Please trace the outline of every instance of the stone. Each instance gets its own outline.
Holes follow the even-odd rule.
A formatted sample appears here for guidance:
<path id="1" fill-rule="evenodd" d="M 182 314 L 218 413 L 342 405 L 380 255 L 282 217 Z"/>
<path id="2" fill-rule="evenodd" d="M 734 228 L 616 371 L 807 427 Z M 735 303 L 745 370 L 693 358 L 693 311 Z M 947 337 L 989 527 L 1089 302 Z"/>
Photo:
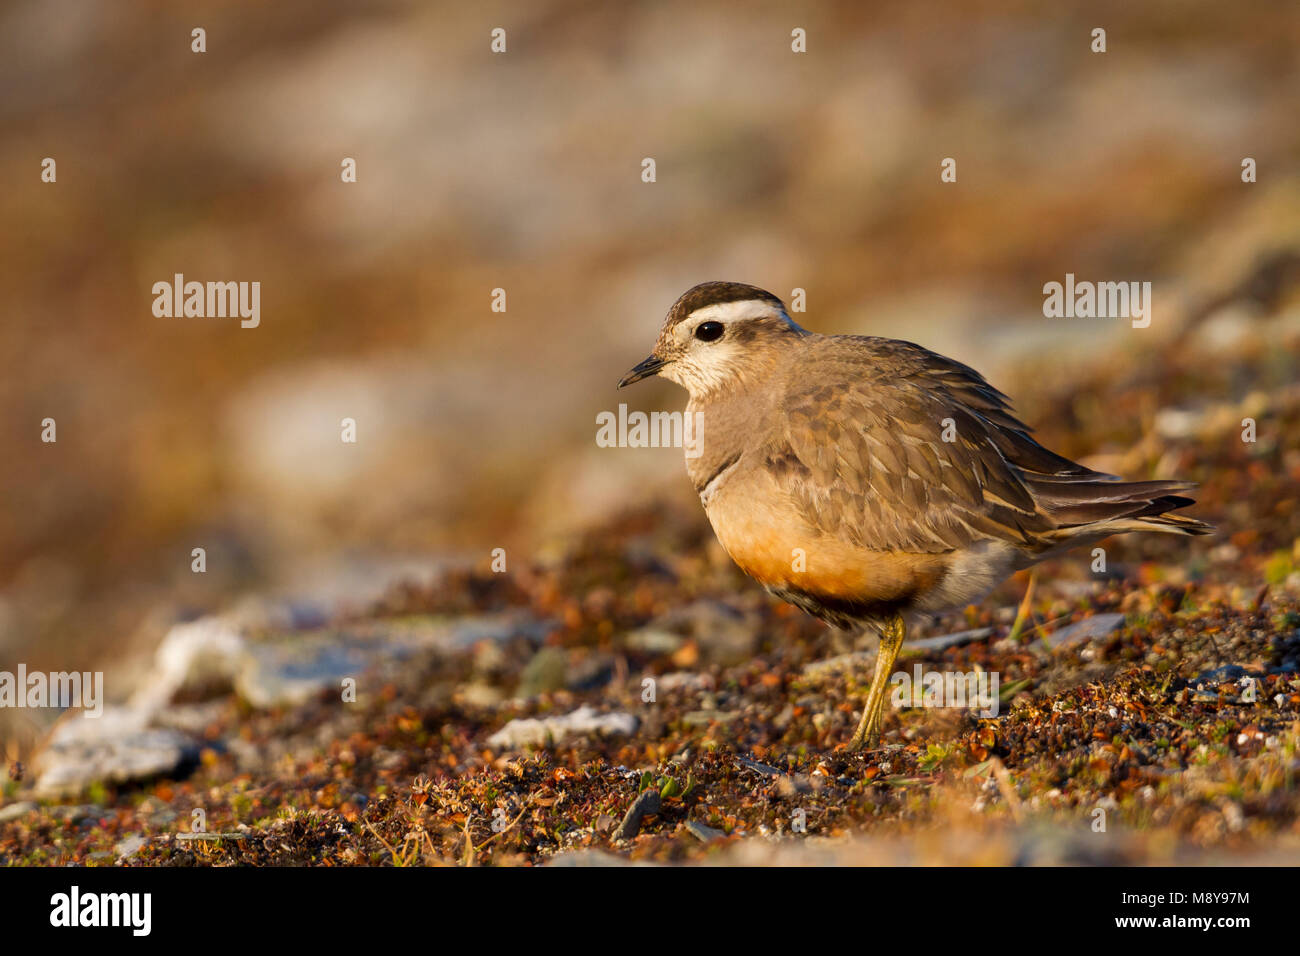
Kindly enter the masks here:
<path id="1" fill-rule="evenodd" d="M 235 688 L 254 707 L 298 706 L 327 691 L 342 693 L 342 680 L 348 677 L 357 678 L 375 667 L 397 667 L 419 652 L 453 655 L 467 653 L 482 641 L 503 642 L 522 637 L 539 644 L 548 629 L 543 621 L 513 612 L 457 618 L 429 617 L 376 619 L 342 629 L 329 629 L 289 635 L 279 639 L 247 644 Z"/>
<path id="2" fill-rule="evenodd" d="M 19 818 L 37 809 L 37 804 L 30 801 L 19 801 L 0 808 L 0 823 L 8 822 Z"/>
<path id="3" fill-rule="evenodd" d="M 94 783 L 122 783 L 172 774 L 197 759 L 198 747 L 192 738 L 176 730 L 143 726 L 145 717 L 137 711 L 119 707 L 109 707 L 99 719 L 68 718 L 58 725 L 50 740 L 37 759 L 38 773 L 34 789 L 40 796 L 55 796 L 79 793 Z"/>
<path id="4" fill-rule="evenodd" d="M 1125 619 L 1125 615 L 1121 613 L 1102 613 L 1076 622 L 1047 635 L 1046 641 L 1052 649 L 1064 649 L 1087 643 L 1104 637 L 1121 627 Z"/>
<path id="5" fill-rule="evenodd" d="M 542 747 L 572 735 L 594 734 L 602 736 L 628 736 L 634 733 L 638 724 L 637 717 L 625 712 L 598 713 L 590 706 L 585 705 L 570 713 L 556 717 L 514 719 L 488 738 L 487 745 L 495 749 L 515 749 L 526 746 Z"/>
<path id="6" fill-rule="evenodd" d="M 153 713 L 170 703 L 182 690 L 203 688 L 209 690 L 231 686 L 241 665 L 245 649 L 244 639 L 232 626 L 219 617 L 207 617 L 173 626 L 155 651 L 153 671 L 142 681 L 130 701 L 131 708 L 147 713 Z"/>
<path id="7" fill-rule="evenodd" d="M 132 835 L 119 842 L 115 845 L 114 851 L 118 859 L 129 857 L 133 855 L 147 845 L 148 841 L 145 837 L 138 835 Z"/>
<path id="8" fill-rule="evenodd" d="M 986 627 L 927 638 L 907 642 L 904 646 L 902 652 L 905 656 L 910 653 L 927 653 L 982 640 L 993 634 L 993 628 Z"/>
<path id="9" fill-rule="evenodd" d="M 685 642 L 685 638 L 670 631 L 648 627 L 629 633 L 626 639 L 626 645 L 629 650 L 648 654 L 654 656 L 670 656 L 678 650 Z"/>
<path id="10" fill-rule="evenodd" d="M 634 838 L 638 833 L 645 817 L 659 814 L 661 803 L 660 793 L 652 788 L 642 792 L 632 803 L 618 828 L 613 835 L 613 840 L 629 840 Z"/>
<path id="11" fill-rule="evenodd" d="M 692 819 L 685 824 L 685 828 L 688 833 L 704 843 L 712 842 L 727 837 L 724 831 L 706 825 Z"/>

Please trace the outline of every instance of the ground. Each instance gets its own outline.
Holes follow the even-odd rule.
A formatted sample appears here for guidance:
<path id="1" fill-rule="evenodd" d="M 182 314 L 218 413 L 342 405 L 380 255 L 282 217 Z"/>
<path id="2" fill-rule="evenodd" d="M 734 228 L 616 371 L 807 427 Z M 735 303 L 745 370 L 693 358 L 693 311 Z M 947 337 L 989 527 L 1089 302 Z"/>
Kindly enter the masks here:
<path id="1" fill-rule="evenodd" d="M 409 640 L 399 658 L 358 673 L 354 701 L 333 682 L 295 703 L 257 701 L 245 682 L 189 681 L 158 716 L 202 742 L 185 765 L 152 779 L 92 785 L 54 798 L 32 793 L 34 771 L 14 768 L 0 816 L 0 860 L 21 864 L 234 865 L 521 865 L 629 862 L 1294 862 L 1300 858 L 1300 455 L 1300 402 L 1294 358 L 1245 339 L 1236 361 L 1216 364 L 1174 348 L 1157 362 L 1136 354 L 1067 384 L 1026 377 L 1022 388 L 1044 441 L 1070 455 L 1111 448 L 1094 462 L 1135 477 L 1175 475 L 1200 481 L 1193 514 L 1220 526 L 1215 537 L 1131 536 L 1104 542 L 1104 570 L 1090 552 L 1067 556 L 1008 582 L 983 604 L 928 622 L 916 638 L 945 638 L 905 649 L 898 668 L 999 674 L 999 714 L 983 718 L 968 708 L 890 707 L 881 750 L 845 752 L 871 669 L 871 644 L 837 633 L 763 593 L 728 562 L 699 513 L 671 507 L 629 513 L 552 552 L 497 573 L 487 566 L 447 571 L 431 585 L 398 584 L 380 604 L 305 628 L 266 627 L 243 636 L 255 648 L 438 633 L 438 640 Z M 478 639 L 444 640 L 467 622 L 489 622 Z M 1254 419 L 1255 441 L 1244 440 L 1243 418 Z"/>

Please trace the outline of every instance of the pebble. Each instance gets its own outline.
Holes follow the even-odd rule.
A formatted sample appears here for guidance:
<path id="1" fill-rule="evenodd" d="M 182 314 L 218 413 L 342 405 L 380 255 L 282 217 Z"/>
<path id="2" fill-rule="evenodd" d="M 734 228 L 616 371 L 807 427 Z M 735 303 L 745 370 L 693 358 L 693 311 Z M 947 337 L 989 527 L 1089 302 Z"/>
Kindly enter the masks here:
<path id="1" fill-rule="evenodd" d="M 657 628 L 644 628 L 627 634 L 626 645 L 628 649 L 656 656 L 669 656 L 676 652 L 685 642 L 685 638 L 672 632 Z"/>
<path id="2" fill-rule="evenodd" d="M 661 804 L 661 798 L 659 792 L 653 789 L 648 789 L 640 794 L 632 803 L 618 828 L 613 835 L 614 840 L 629 840 L 635 837 L 639 831 L 644 817 L 658 814 Z"/>
<path id="3" fill-rule="evenodd" d="M 570 713 L 559 717 L 519 718 L 512 720 L 487 739 L 487 745 L 495 749 L 515 749 L 525 746 L 545 747 L 549 742 L 557 742 L 571 735 L 594 734 L 605 736 L 628 736 L 634 733 L 638 725 L 637 717 L 625 712 L 597 713 L 592 707 L 585 705 Z"/>
<path id="4" fill-rule="evenodd" d="M 192 738 L 174 729 L 141 727 L 143 716 L 127 709 L 109 707 L 98 719 L 70 718 L 59 724 L 49 742 L 37 759 L 39 770 L 34 789 L 38 796 L 53 796 L 79 793 L 95 782 L 121 783 L 170 774 L 197 758 L 198 748 Z"/>
<path id="5" fill-rule="evenodd" d="M 907 642 L 904 646 L 902 653 L 915 652 L 931 652 L 978 641 L 986 638 L 992 634 L 994 629 L 986 627 L 958 632 Z"/>
<path id="6" fill-rule="evenodd" d="M 719 829 L 711 827 L 697 821 L 691 820 L 685 824 L 686 831 L 705 844 L 726 837 L 726 833 Z"/>
<path id="7" fill-rule="evenodd" d="M 1102 613 L 1076 622 L 1047 635 L 1046 642 L 1053 649 L 1069 648 L 1105 637 L 1123 625 L 1126 616 L 1121 613 Z"/>
<path id="8" fill-rule="evenodd" d="M 117 843 L 114 849 L 117 858 L 124 858 L 132 856 L 146 845 L 148 841 L 145 837 L 138 835 L 132 835 Z"/>
<path id="9" fill-rule="evenodd" d="M 356 678 L 377 665 L 399 662 L 418 652 L 431 650 L 447 654 L 466 653 L 481 641 L 504 642 L 520 636 L 539 643 L 547 629 L 538 619 L 512 612 L 455 618 L 426 618 L 377 622 L 343 631 L 332 630 L 295 634 L 278 640 L 247 644 L 235 689 L 253 706 L 266 709 L 285 706 L 299 706 L 328 690 L 340 691 L 343 678 Z"/>
<path id="10" fill-rule="evenodd" d="M 19 818 L 35 810 L 37 806 L 34 802 L 28 801 L 19 801 L 0 808 L 0 823 L 8 822 Z"/>

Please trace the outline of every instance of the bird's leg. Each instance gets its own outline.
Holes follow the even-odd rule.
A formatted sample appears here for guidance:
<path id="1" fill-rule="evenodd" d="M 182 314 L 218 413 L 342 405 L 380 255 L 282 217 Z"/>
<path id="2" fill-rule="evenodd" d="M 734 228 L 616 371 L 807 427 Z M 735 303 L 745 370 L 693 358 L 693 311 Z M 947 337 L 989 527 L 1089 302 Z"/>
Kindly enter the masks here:
<path id="1" fill-rule="evenodd" d="M 868 692 L 862 717 L 855 733 L 848 746 L 848 750 L 858 750 L 864 746 L 873 750 L 879 742 L 886 688 L 897 657 L 905 638 L 906 628 L 902 616 L 897 614 L 881 628 L 873 679 Z"/>

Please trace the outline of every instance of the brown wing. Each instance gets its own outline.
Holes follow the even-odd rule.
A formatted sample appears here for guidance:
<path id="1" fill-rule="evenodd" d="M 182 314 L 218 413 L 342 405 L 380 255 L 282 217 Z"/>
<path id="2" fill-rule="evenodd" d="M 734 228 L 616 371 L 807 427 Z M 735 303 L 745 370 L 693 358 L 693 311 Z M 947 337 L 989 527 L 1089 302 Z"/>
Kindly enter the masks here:
<path id="1" fill-rule="evenodd" d="M 964 547 L 978 540 L 994 538 L 1032 547 L 1038 537 L 1058 526 L 1038 505 L 1028 484 L 1036 477 L 1066 484 L 1110 479 L 1050 452 L 1032 439 L 1026 426 L 1011 415 L 1008 400 L 972 369 L 906 342 L 839 335 L 810 343 L 785 395 L 786 434 L 765 451 L 771 466 L 812 528 L 869 549 L 932 553 Z"/>

